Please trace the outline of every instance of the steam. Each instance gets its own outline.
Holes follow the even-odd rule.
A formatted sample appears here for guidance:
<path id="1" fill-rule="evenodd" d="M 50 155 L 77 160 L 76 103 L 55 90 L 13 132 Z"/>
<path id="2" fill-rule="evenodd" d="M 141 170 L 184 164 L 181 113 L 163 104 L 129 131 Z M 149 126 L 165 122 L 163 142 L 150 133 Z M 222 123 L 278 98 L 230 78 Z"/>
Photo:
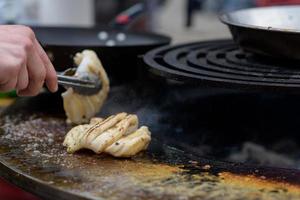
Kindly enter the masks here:
<path id="1" fill-rule="evenodd" d="M 294 168 L 297 164 L 297 162 L 287 157 L 286 155 L 277 153 L 271 150 L 269 150 L 262 146 L 254 143 L 249 142 L 245 142 L 242 147 L 241 151 L 239 152 L 234 153 L 229 156 L 229 160 L 237 162 L 250 162 L 266 166 L 285 167 L 290 167 Z"/>

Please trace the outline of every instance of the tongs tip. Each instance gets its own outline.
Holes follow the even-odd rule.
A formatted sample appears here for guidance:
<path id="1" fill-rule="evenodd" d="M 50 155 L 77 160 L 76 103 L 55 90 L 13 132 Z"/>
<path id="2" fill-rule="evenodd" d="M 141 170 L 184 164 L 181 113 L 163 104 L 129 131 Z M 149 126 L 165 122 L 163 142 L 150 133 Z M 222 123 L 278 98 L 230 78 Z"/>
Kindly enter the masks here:
<path id="1" fill-rule="evenodd" d="M 76 72 L 76 68 L 70 68 L 62 72 L 57 74 L 58 82 L 58 83 L 66 88 L 73 88 L 73 90 L 77 93 L 84 95 L 92 95 L 96 94 L 100 91 L 101 87 L 101 81 L 98 79 L 93 81 L 91 80 L 82 79 L 74 76 Z"/>

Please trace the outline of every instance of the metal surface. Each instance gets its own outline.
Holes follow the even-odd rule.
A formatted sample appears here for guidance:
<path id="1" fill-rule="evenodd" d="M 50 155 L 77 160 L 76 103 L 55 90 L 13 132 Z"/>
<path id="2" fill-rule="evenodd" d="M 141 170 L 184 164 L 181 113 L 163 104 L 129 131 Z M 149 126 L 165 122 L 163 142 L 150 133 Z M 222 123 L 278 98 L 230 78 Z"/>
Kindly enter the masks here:
<path id="1" fill-rule="evenodd" d="M 206 147 L 205 138 L 214 137 L 219 143 L 214 143 L 212 150 L 217 150 L 223 153 L 233 151 L 220 143 L 231 141 L 231 143 L 238 141 L 238 137 L 247 136 L 237 125 L 235 131 L 224 127 L 236 127 L 229 124 L 231 120 L 241 119 L 240 115 L 234 112 L 243 110 L 245 112 L 256 110 L 244 103 L 237 104 L 238 95 L 225 100 L 233 94 L 217 97 L 217 90 L 205 96 L 205 90 L 194 88 L 181 88 L 177 86 L 171 87 L 162 85 L 157 82 L 157 87 L 142 85 L 141 81 L 133 85 L 116 86 L 112 88 L 109 98 L 100 116 L 106 116 L 119 112 L 124 111 L 138 114 L 141 124 L 149 125 L 153 139 L 148 151 L 130 159 L 117 159 L 104 155 L 96 155 L 89 151 L 82 151 L 73 155 L 67 154 L 62 142 L 65 134 L 71 127 L 66 125 L 62 107 L 61 97 L 44 93 L 37 97 L 20 99 L 13 105 L 4 111 L 1 116 L 0 143 L 0 175 L 26 190 L 34 193 L 45 199 L 207 199 L 211 200 L 216 199 L 300 199 L 300 171 L 293 167 L 285 168 L 281 159 L 279 162 L 280 168 L 268 167 L 251 164 L 244 164 L 218 161 L 193 155 L 191 148 L 175 148 L 173 139 L 185 144 L 200 142 L 202 147 Z M 286 105 L 292 106 L 300 100 L 296 98 L 291 98 L 295 103 L 278 99 L 283 105 L 283 111 L 287 111 Z M 278 136 L 273 132 L 269 130 L 270 136 L 266 144 L 271 144 Z M 222 109 L 229 108 L 232 118 L 226 117 L 222 118 Z M 285 114 L 281 113 L 275 118 L 268 118 L 272 123 L 279 124 L 276 120 Z M 259 116 L 251 120 L 244 116 L 244 120 L 251 123 L 251 128 Z M 207 99 L 209 96 L 219 98 L 223 104 L 216 103 L 216 99 Z M 291 123 L 298 120 L 297 115 L 286 122 Z M 207 132 L 202 128 L 213 127 L 214 132 Z M 253 97 L 246 96 L 245 100 L 254 103 Z M 263 105 L 259 102 L 259 111 L 264 112 Z M 247 127 L 243 122 L 238 121 L 238 126 Z M 204 119 L 214 119 L 212 124 Z M 212 107 L 220 112 L 211 112 Z M 236 110 L 231 108 L 230 102 L 235 106 Z M 279 110 L 278 105 L 276 109 L 269 108 L 274 111 Z M 266 100 L 268 106 L 272 100 Z M 271 112 L 269 116 L 277 116 Z M 288 151 L 288 155 L 292 155 L 292 151 Z M 201 100 L 201 95 L 207 101 Z M 274 129 L 281 132 L 281 128 Z M 264 138 L 259 131 L 260 138 Z M 164 145 L 165 141 L 171 145 Z M 294 112 L 288 111 L 290 115 Z M 287 137 L 289 132 L 283 136 Z M 282 120 L 282 125 L 286 127 Z M 189 134 L 194 133 L 193 137 Z"/>
<path id="2" fill-rule="evenodd" d="M 235 41 L 245 50 L 260 54 L 276 57 L 282 57 L 292 59 L 300 59 L 299 50 L 300 52 L 300 6 L 278 6 L 276 7 L 256 8 L 237 11 L 219 16 L 221 21 L 229 26 L 231 32 Z"/>
<path id="3" fill-rule="evenodd" d="M 102 86 L 100 80 L 90 80 L 89 77 L 84 77 L 80 79 L 76 77 L 72 76 L 75 74 L 76 70 L 76 68 L 70 68 L 62 72 L 57 74 L 58 84 L 67 88 L 72 87 L 77 93 L 85 95 L 92 95 L 97 94 L 100 90 Z"/>
<path id="4" fill-rule="evenodd" d="M 231 40 L 220 40 L 218 41 L 202 42 L 171 46 L 167 46 L 155 49 L 147 53 L 144 57 L 144 61 L 149 67 L 150 71 L 160 76 L 190 84 L 214 86 L 241 89 L 273 91 L 284 91 L 297 92 L 300 85 L 300 72 L 298 63 L 279 59 L 271 59 L 268 57 L 262 57 L 241 51 Z"/>

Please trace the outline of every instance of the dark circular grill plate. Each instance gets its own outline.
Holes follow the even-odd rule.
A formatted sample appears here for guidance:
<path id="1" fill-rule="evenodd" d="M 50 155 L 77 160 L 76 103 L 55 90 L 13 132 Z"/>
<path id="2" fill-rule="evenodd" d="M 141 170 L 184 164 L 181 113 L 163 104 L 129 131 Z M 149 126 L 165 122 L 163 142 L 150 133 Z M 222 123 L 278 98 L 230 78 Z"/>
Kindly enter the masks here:
<path id="1" fill-rule="evenodd" d="M 202 42 L 171 46 L 167 46 L 155 49 L 147 53 L 144 58 L 145 63 L 150 67 L 150 71 L 158 75 L 190 84 L 205 85 L 224 87 L 244 88 L 267 89 L 276 90 L 283 89 L 297 91 L 293 89 L 300 87 L 300 64 L 295 61 L 287 60 L 279 60 L 267 57 L 260 57 L 250 53 L 246 53 L 241 50 L 230 40 L 218 40 L 216 41 Z"/>

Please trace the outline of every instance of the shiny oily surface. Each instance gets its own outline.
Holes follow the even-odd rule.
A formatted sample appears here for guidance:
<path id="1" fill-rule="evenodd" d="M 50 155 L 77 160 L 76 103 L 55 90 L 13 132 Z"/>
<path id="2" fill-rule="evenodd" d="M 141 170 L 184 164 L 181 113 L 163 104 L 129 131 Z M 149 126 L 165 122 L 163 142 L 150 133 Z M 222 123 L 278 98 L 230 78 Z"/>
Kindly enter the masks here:
<path id="1" fill-rule="evenodd" d="M 62 144 L 65 134 L 71 127 L 66 125 L 64 116 L 56 113 L 55 108 L 59 106 L 49 102 L 47 95 L 38 100 L 32 99 L 20 99 L 12 106 L 3 112 L 1 119 L 0 140 L 0 175 L 21 187 L 46 199 L 184 199 L 300 199 L 299 172 L 294 170 L 266 168 L 255 168 L 239 164 L 219 162 L 196 157 L 185 151 L 161 144 L 158 139 L 154 139 L 147 152 L 142 153 L 131 159 L 118 159 L 104 155 L 96 155 L 89 151 L 82 151 L 73 155 L 67 153 Z M 36 104 L 42 100 L 50 103 L 40 107 Z"/>

